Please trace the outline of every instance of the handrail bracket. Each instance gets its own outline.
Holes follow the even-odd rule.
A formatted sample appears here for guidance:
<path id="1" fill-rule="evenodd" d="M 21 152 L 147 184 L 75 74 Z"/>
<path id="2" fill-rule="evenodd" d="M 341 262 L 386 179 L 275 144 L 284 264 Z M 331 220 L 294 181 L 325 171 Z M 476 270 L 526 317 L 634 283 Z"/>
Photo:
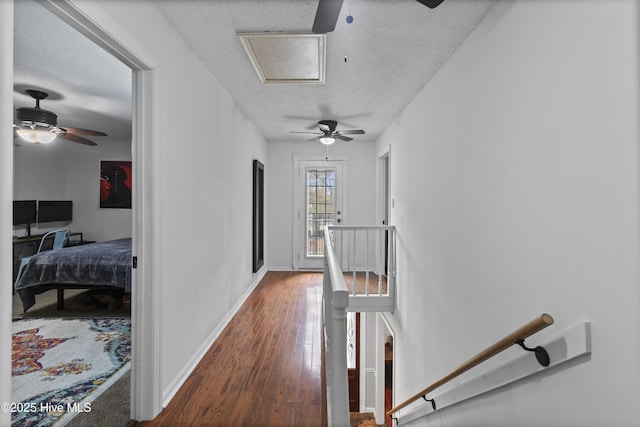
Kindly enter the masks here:
<path id="1" fill-rule="evenodd" d="M 524 339 L 555 323 L 553 317 L 548 314 L 544 313 L 505 337 L 484 350 L 453 371 L 420 392 L 398 405 L 394 408 L 386 412 L 386 416 L 390 416 L 403 408 L 416 401 L 422 397 L 426 401 L 431 402 L 433 409 L 436 410 L 435 402 L 426 398 L 426 395 L 430 393 L 437 388 L 457 377 L 490 358 L 516 344 L 520 345 L 524 350 L 534 352 L 537 360 L 541 365 L 545 367 L 549 366 L 550 362 L 549 354 L 543 347 L 529 348 L 524 344 Z"/>
<path id="2" fill-rule="evenodd" d="M 436 410 L 436 404 L 434 399 L 428 399 L 427 400 L 426 395 L 422 395 L 422 397 L 425 401 L 430 402 L 432 407 L 435 412 Z"/>
<path id="3" fill-rule="evenodd" d="M 525 339 L 520 339 L 514 342 L 524 349 L 522 350 L 533 352 L 535 353 L 535 357 L 539 364 L 545 367 L 549 366 L 550 362 L 550 358 L 548 353 L 544 347 L 540 346 L 534 347 L 536 348 L 531 348 L 527 347 L 524 343 Z"/>

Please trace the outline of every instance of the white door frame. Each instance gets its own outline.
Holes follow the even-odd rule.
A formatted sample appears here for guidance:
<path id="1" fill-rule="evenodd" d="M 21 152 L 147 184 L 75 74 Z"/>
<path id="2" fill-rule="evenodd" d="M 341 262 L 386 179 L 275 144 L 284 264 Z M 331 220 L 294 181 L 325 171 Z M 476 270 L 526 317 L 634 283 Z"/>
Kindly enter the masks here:
<path id="1" fill-rule="evenodd" d="M 361 366 L 365 368 L 360 370 L 360 399 L 362 412 L 371 409 L 376 413 L 376 420 L 378 424 L 382 424 L 386 418 L 384 414 L 384 388 L 385 384 L 384 377 L 384 328 L 395 338 L 393 331 L 387 319 L 383 313 L 362 313 L 366 315 L 361 319 L 360 330 Z M 385 218 L 389 223 L 391 210 L 390 173 L 391 145 L 377 155 L 376 222 L 380 226 Z M 375 321 L 373 331 L 367 330 L 368 316 L 374 316 Z M 373 340 L 375 349 L 372 354 L 367 354 L 368 340 Z M 373 409 L 365 407 L 367 401 L 372 401 L 374 405 Z M 368 396 L 365 391 L 374 389 L 373 396 Z"/>
<path id="2" fill-rule="evenodd" d="M 341 200 L 342 222 L 345 224 L 348 212 L 348 155 L 324 156 L 302 156 L 293 154 L 293 201 L 292 206 L 293 210 L 292 215 L 293 220 L 292 245 L 292 265 L 294 270 L 298 270 L 305 267 L 301 267 L 300 258 L 304 256 L 301 252 L 303 235 L 300 224 L 304 214 L 300 208 L 304 199 L 306 188 L 303 188 L 300 167 L 300 162 L 342 161 L 342 191 Z"/>
<path id="3" fill-rule="evenodd" d="M 132 275 L 132 349 L 131 418 L 137 420 L 153 419 L 162 409 L 160 302 L 158 293 L 153 291 L 159 279 L 153 275 L 153 266 L 158 264 L 158 242 L 153 239 L 158 223 L 153 207 L 157 200 L 154 184 L 157 173 L 154 166 L 157 153 L 153 149 L 157 138 L 155 126 L 157 113 L 154 102 L 158 99 L 157 68 L 158 61 L 111 16 L 96 2 L 90 3 L 67 0 L 38 0 L 42 5 L 124 63 L 133 70 L 133 123 L 132 154 L 134 186 L 132 218 L 132 254 L 138 258 L 138 265 Z M 0 241 L 4 244 L 10 242 L 11 230 L 9 224 L 12 189 L 8 188 L 13 182 L 12 146 L 9 132 L 1 132 L 0 137 L 3 165 L 11 160 L 10 166 L 2 169 L 3 184 Z M 2 58 L 9 59 L 13 54 L 13 1 L 1 2 L 0 8 L 4 30 L 1 39 L 11 41 L 11 47 L 2 42 Z M 13 63 L 8 59 L 0 70 L 2 99 L 13 100 Z M 2 343 L 0 361 L 3 367 L 9 366 L 5 343 L 8 318 L 8 340 L 10 346 L 10 318 L 8 314 L 3 318 L 0 336 Z M 12 103 L 2 103 L 0 125 L 2 129 L 12 129 L 4 122 L 12 116 Z M 9 261 L 10 248 L 2 259 L 0 265 L 6 266 Z M 7 396 L 6 381 L 2 381 L 0 396 Z M 4 283 L 2 292 L 10 290 L 9 283 Z M 10 396 L 11 380 L 9 375 L 8 387 Z M 4 425 L 4 418 L 0 418 L 0 425 Z M 10 113 L 4 110 L 10 104 Z M 9 32 L 12 37 L 3 37 Z M 10 12 L 7 20 L 5 12 Z M 12 271 L 7 267 L 2 271 Z M 4 302 L 11 298 L 1 298 Z M 2 401 L 11 401 L 9 397 Z"/>
<path id="4" fill-rule="evenodd" d="M 377 207 L 376 211 L 377 215 L 377 224 L 381 226 L 384 219 L 388 220 L 386 226 L 390 220 L 391 212 L 390 170 L 391 166 L 391 145 L 382 152 L 377 155 L 378 162 L 377 167 L 377 196 L 376 203 Z M 385 170 L 385 163 L 387 167 Z"/>
<path id="5" fill-rule="evenodd" d="M 3 273 L 0 285 L 0 402 L 11 402 L 12 383 L 11 378 L 11 354 L 12 346 L 11 329 L 12 298 L 11 275 L 7 273 L 12 271 L 12 224 L 13 176 L 13 133 L 12 126 L 14 113 L 13 108 L 13 60 L 14 6 L 12 1 L 0 1 L 0 56 L 3 60 L 0 66 L 0 129 L 0 249 L 0 269 Z M 11 426 L 11 411 L 0 411 L 0 426 Z"/>

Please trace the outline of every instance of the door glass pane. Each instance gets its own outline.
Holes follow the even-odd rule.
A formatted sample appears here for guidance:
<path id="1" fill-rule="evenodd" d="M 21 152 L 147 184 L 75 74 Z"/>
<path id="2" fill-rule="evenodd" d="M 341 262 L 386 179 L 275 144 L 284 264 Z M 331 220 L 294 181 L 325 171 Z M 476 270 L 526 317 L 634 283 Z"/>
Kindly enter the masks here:
<path id="1" fill-rule="evenodd" d="M 333 225 L 335 220 L 335 190 L 336 168 L 309 168 L 306 173 L 307 181 L 307 216 L 306 239 L 306 257 L 322 257 L 324 253 L 324 244 L 323 229 L 325 225 Z"/>
<path id="2" fill-rule="evenodd" d="M 347 369 L 355 369 L 356 367 L 356 312 L 347 312 Z"/>

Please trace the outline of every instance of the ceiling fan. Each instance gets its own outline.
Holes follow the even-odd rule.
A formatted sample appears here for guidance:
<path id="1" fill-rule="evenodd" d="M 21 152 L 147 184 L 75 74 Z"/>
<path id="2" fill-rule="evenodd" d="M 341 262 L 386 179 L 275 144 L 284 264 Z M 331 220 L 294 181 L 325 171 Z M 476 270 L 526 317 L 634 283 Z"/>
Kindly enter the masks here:
<path id="1" fill-rule="evenodd" d="M 79 128 L 67 127 L 59 127 L 57 124 L 57 115 L 52 112 L 40 108 L 40 100 L 44 99 L 48 97 L 48 93 L 33 89 L 29 89 L 25 91 L 36 101 L 35 107 L 25 107 L 17 108 L 16 113 L 16 122 L 13 126 L 18 136 L 29 142 L 36 143 L 50 143 L 57 137 L 69 140 L 78 143 L 91 146 L 96 146 L 96 143 L 78 135 L 107 136 L 107 134 L 103 132 Z"/>
<path id="2" fill-rule="evenodd" d="M 312 30 L 313 33 L 320 34 L 334 31 L 339 14 L 344 0 L 319 0 L 318 6 Z M 433 9 L 440 5 L 445 0 L 416 0 L 420 3 L 432 9 Z"/>
<path id="3" fill-rule="evenodd" d="M 338 131 L 336 128 L 338 123 L 334 120 L 322 120 L 318 122 L 319 132 L 295 131 L 290 131 L 290 133 L 298 133 L 319 135 L 308 140 L 309 141 L 313 141 L 317 140 L 326 145 L 331 145 L 338 139 L 344 141 L 351 141 L 354 139 L 345 135 L 365 134 L 365 131 L 361 129 L 345 130 Z"/>

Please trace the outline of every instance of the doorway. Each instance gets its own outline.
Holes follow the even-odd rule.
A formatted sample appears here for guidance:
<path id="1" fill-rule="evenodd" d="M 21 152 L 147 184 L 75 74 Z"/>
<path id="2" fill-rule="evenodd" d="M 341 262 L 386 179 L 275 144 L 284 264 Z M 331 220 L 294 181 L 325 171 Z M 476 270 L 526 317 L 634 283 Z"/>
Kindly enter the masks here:
<path id="1" fill-rule="evenodd" d="M 379 219 L 378 224 L 389 225 L 390 209 L 390 151 L 387 151 L 378 157 L 378 215 Z M 384 270 L 382 273 L 385 277 L 388 273 L 388 258 L 389 244 L 388 240 L 389 236 L 389 232 L 385 230 L 384 237 Z"/>
<path id="2" fill-rule="evenodd" d="M 383 402 L 378 402 L 377 407 L 384 407 L 384 414 L 393 408 L 394 358 L 394 347 L 395 341 L 393 332 L 385 316 L 381 313 L 378 315 L 381 320 L 379 324 L 382 330 L 383 341 L 377 351 L 383 361 L 383 366 L 378 365 L 378 369 L 383 369 L 383 375 L 381 375 L 381 380 L 377 384 L 378 391 L 377 395 Z M 390 225 L 390 211 L 393 206 L 393 202 L 390 193 L 390 156 L 391 148 L 390 148 L 378 156 L 378 223 L 384 225 Z M 384 243 L 384 269 L 383 273 L 385 277 L 388 275 L 389 267 L 389 232 L 385 230 Z M 383 422 L 388 427 L 393 427 L 393 420 L 385 415 L 376 419 L 379 423 Z"/>
<path id="3" fill-rule="evenodd" d="M 376 367 L 382 373 L 376 380 L 376 423 L 392 427 L 393 425 L 392 419 L 385 414 L 394 407 L 394 380 L 395 374 L 394 359 L 397 346 L 396 337 L 386 317 L 383 313 L 378 313 L 377 316 L 377 334 L 378 338 L 376 351 L 378 355 L 379 362 Z"/>
<path id="4" fill-rule="evenodd" d="M 393 336 L 387 335 L 385 339 L 384 350 L 385 357 L 384 358 L 384 410 L 385 414 L 393 408 L 393 360 L 394 356 L 393 345 Z M 386 417 L 385 422 L 387 427 L 393 427 L 393 421 L 390 417 Z"/>
<path id="5" fill-rule="evenodd" d="M 345 197 L 345 163 L 342 159 L 312 160 L 299 159 L 295 164 L 294 178 L 294 224 L 293 241 L 294 269 L 306 269 L 321 270 L 323 266 L 325 240 L 324 242 L 324 225 L 339 225 L 344 221 L 343 201 Z"/>
<path id="6" fill-rule="evenodd" d="M 127 32 L 121 31 L 113 17 L 101 14 L 87 5 L 67 1 L 42 0 L 38 2 L 100 47 L 114 56 L 133 71 L 133 125 L 131 142 L 132 148 L 133 186 L 141 191 L 134 192 L 132 203 L 132 255 L 140 261 L 132 274 L 132 333 L 131 416 L 135 420 L 151 419 L 161 410 L 162 392 L 160 377 L 161 342 L 159 304 L 155 291 L 151 293 L 154 267 L 157 263 L 157 243 L 153 238 L 153 231 L 156 226 L 156 215 L 153 210 L 155 194 L 153 184 L 158 177 L 154 167 L 154 128 L 158 90 L 156 72 L 150 64 L 156 64 L 157 60 L 144 51 L 140 51 L 139 47 Z M 10 206 L 11 190 L 6 184 L 3 188 L 3 205 Z M 13 93 L 12 83 L 2 78 L 2 91 L 8 95 Z M 11 59 L 2 65 L 3 75 L 10 76 L 12 64 Z M 0 381 L 2 395 L 7 396 L 10 386 L 10 379 L 7 387 L 7 381 Z M 13 47 L 4 45 L 9 54 L 3 56 L 11 58 Z M 5 27 L 13 29 L 13 20 Z M 5 171 L 13 171 L 12 162 Z M 5 173 L 7 183 L 12 179 Z M 2 215 L 10 215 L 5 208 Z M 2 234 L 9 233 L 8 226 Z M 144 310 L 140 309 L 144 303 Z"/>
<path id="7" fill-rule="evenodd" d="M 22 0 L 14 2 L 13 108 L 30 107 L 32 101 L 26 94 L 34 89 L 39 91 L 43 108 L 55 112 L 59 126 L 93 129 L 95 131 L 79 129 L 80 136 L 65 139 L 59 136 L 48 145 L 32 144 L 18 138 L 14 139 L 13 200 L 38 200 L 38 217 L 33 229 L 14 226 L 13 234 L 23 239 L 15 240 L 14 249 L 31 245 L 24 254 L 33 255 L 41 236 L 53 229 L 64 228 L 72 232 L 67 245 L 82 249 L 85 243 L 110 241 L 122 237 L 131 237 L 133 213 L 131 193 L 135 184 L 132 174 L 132 111 L 133 72 L 131 68 L 60 17 L 43 2 Z M 92 325 L 96 318 L 108 317 L 116 329 L 129 339 L 133 306 L 129 295 L 114 287 L 111 291 L 88 289 L 59 291 L 51 290 L 38 294 L 33 307 L 24 315 L 20 296 L 16 293 L 13 299 L 14 332 L 25 328 L 26 319 L 18 321 L 20 317 L 48 317 L 47 328 L 64 323 L 72 324 L 69 318 L 81 315 Z M 114 414 L 115 419 L 130 419 L 130 370 L 122 364 L 115 365 L 109 380 L 117 389 L 120 404 Z M 30 387 L 25 387 L 26 378 L 36 377 L 38 373 L 33 371 L 32 376 L 12 375 L 12 393 L 30 399 L 57 384 L 56 393 L 64 394 L 70 390 L 60 378 L 32 382 Z M 89 356 L 81 350 L 89 347 L 94 338 L 78 325 L 83 334 L 46 354 L 51 359 L 68 351 L 80 358 Z M 96 199 L 116 196 L 118 188 L 126 196 L 119 201 L 118 208 L 101 209 Z M 95 365 L 88 364 L 75 372 L 79 384 L 99 372 Z M 69 209 L 65 215 L 45 217 L 44 207 L 63 204 Z M 78 414 L 77 422 L 90 424 L 93 414 Z M 63 357 L 57 366 L 71 369 L 73 362 Z M 66 300 L 64 310 L 58 311 L 55 307 L 56 299 Z M 52 368 L 49 362 L 42 362 L 42 372 Z M 93 400 L 101 390 L 86 395 Z M 114 105 L 113 112 L 103 105 Z M 32 239 L 23 238 L 33 231 Z M 89 107 L 89 99 L 97 101 Z M 56 204 L 46 200 L 60 200 Z M 73 54 L 60 55 L 61 51 Z M 116 160 L 108 164 L 104 160 Z"/>

